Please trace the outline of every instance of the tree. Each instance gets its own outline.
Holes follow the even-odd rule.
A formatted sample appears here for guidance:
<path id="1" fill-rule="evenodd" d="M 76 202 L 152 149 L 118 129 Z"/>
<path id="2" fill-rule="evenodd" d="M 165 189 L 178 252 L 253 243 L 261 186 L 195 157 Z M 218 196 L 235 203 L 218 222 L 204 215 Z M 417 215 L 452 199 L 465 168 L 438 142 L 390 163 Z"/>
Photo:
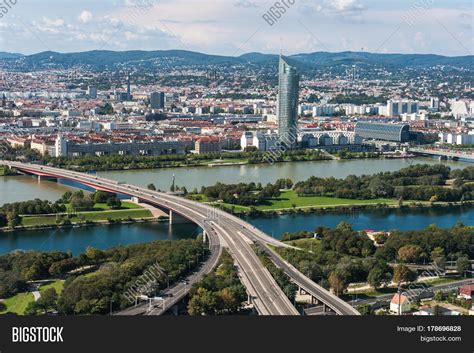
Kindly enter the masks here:
<path id="1" fill-rule="evenodd" d="M 399 260 L 406 263 L 415 263 L 419 261 L 422 251 L 421 247 L 417 245 L 413 245 L 409 244 L 402 247 L 398 250 L 397 256 L 398 260 Z"/>
<path id="2" fill-rule="evenodd" d="M 156 191 L 156 188 L 154 184 L 153 183 L 149 183 L 151 184 L 148 184 L 147 189 L 152 191 Z"/>
<path id="3" fill-rule="evenodd" d="M 231 289 L 231 288 L 228 287 L 224 288 L 217 294 L 219 302 L 219 307 L 223 310 L 227 312 L 237 312 L 241 305 L 241 303 L 235 292 Z"/>
<path id="4" fill-rule="evenodd" d="M 4 213 L 0 213 L 0 227 L 5 227 L 8 223 L 8 221 L 6 215 Z"/>
<path id="5" fill-rule="evenodd" d="M 102 191 L 98 191 L 96 192 L 95 192 L 93 197 L 95 203 L 106 203 L 107 201 L 113 194 L 106 192 Z"/>
<path id="6" fill-rule="evenodd" d="M 7 220 L 8 226 L 9 227 L 13 229 L 18 226 L 21 225 L 22 221 L 22 219 L 18 214 L 17 212 L 13 211 L 9 212 L 8 212 L 6 216 Z"/>
<path id="7" fill-rule="evenodd" d="M 446 259 L 444 249 L 440 247 L 436 247 L 431 253 L 430 258 L 431 256 L 431 259 L 435 265 L 444 270 L 446 266 Z"/>
<path id="8" fill-rule="evenodd" d="M 464 184 L 464 180 L 461 178 L 456 178 L 453 183 L 453 186 L 456 188 L 461 188 Z"/>
<path id="9" fill-rule="evenodd" d="M 369 271 L 367 279 L 368 283 L 374 288 L 376 289 L 384 285 L 391 280 L 391 277 L 390 268 L 385 262 L 381 261 L 377 264 Z"/>
<path id="10" fill-rule="evenodd" d="M 459 257 L 456 262 L 456 268 L 459 274 L 463 276 L 471 267 L 470 261 L 468 257 L 466 256 L 461 256 L 463 257 Z"/>
<path id="11" fill-rule="evenodd" d="M 94 204 L 94 200 L 92 199 L 90 195 L 85 196 L 82 190 L 73 194 L 70 199 L 70 203 L 71 207 L 75 210 L 89 210 L 93 208 Z"/>
<path id="12" fill-rule="evenodd" d="M 336 227 L 336 230 L 343 231 L 352 231 L 352 225 L 349 223 L 345 221 L 341 221 Z"/>
<path id="13" fill-rule="evenodd" d="M 89 246 L 86 250 L 85 255 L 88 260 L 93 263 L 98 264 L 101 260 L 105 258 L 105 253 L 101 250 L 93 248 Z"/>
<path id="14" fill-rule="evenodd" d="M 40 298 L 35 302 L 30 302 L 27 307 L 25 311 L 25 315 L 34 315 L 41 311 L 45 314 L 52 310 L 56 310 L 57 306 L 58 296 L 56 290 L 53 288 L 49 288 L 42 293 Z"/>
<path id="15" fill-rule="evenodd" d="M 374 311 L 372 307 L 373 306 L 366 304 L 368 305 L 361 305 L 357 307 L 357 309 L 361 314 L 362 315 L 371 315 L 375 312 Z"/>
<path id="16" fill-rule="evenodd" d="M 442 291 L 440 290 L 439 290 L 435 292 L 434 296 L 434 300 L 439 302 L 443 301 L 444 296 Z"/>
<path id="17" fill-rule="evenodd" d="M 330 286 L 333 290 L 336 295 L 339 295 L 344 293 L 344 292 L 347 288 L 348 284 L 347 279 L 347 275 L 343 272 L 339 270 L 332 271 L 328 279 Z"/>
<path id="18" fill-rule="evenodd" d="M 121 200 L 115 196 L 116 197 L 112 197 L 108 199 L 107 200 L 107 206 L 111 207 L 113 209 L 117 209 L 121 208 L 122 204 Z"/>
<path id="19" fill-rule="evenodd" d="M 210 291 L 204 288 L 200 287 L 197 291 L 195 295 L 191 298 L 188 304 L 188 311 L 190 315 L 211 315 L 215 313 L 217 306 L 217 301 L 215 295 Z"/>
<path id="20" fill-rule="evenodd" d="M 394 270 L 393 281 L 397 283 L 409 282 L 413 282 L 416 278 L 417 277 L 416 273 L 409 269 L 407 266 L 403 265 L 397 265 Z"/>
<path id="21" fill-rule="evenodd" d="M 392 197 L 394 192 L 394 188 L 392 185 L 378 177 L 374 177 L 371 181 L 369 185 L 368 190 L 370 191 L 373 198 L 382 197 L 386 198 L 388 197 Z"/>

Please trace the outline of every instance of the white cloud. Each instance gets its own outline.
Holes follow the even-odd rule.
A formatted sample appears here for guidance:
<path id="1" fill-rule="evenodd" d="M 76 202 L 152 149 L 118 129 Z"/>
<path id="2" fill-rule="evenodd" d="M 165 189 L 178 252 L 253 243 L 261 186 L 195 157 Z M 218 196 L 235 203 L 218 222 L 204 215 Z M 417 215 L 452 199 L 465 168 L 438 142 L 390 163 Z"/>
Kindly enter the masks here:
<path id="1" fill-rule="evenodd" d="M 83 10 L 79 16 L 78 15 L 78 20 L 83 23 L 87 23 L 91 21 L 93 17 L 93 15 L 90 11 L 84 10 L 84 12 Z"/>
<path id="2" fill-rule="evenodd" d="M 65 21 L 62 19 L 51 19 L 44 17 L 43 17 L 42 21 L 45 26 L 50 27 L 60 27 L 64 25 Z"/>
<path id="3" fill-rule="evenodd" d="M 336 10 L 341 11 L 349 11 L 360 10 L 364 7 L 356 0 L 332 0 L 328 2 L 331 7 Z"/>

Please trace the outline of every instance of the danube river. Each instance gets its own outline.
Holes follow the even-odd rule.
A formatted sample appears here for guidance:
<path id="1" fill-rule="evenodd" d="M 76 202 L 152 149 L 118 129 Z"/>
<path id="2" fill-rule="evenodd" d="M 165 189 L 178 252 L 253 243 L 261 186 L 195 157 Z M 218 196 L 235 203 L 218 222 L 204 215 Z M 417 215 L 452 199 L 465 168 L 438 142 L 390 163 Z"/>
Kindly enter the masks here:
<path id="1" fill-rule="evenodd" d="M 159 189 L 166 191 L 170 189 L 174 176 L 177 185 L 184 186 L 190 191 L 195 188 L 213 185 L 218 182 L 226 183 L 253 182 L 260 182 L 264 184 L 275 181 L 280 178 L 290 178 L 295 182 L 305 180 L 312 176 L 343 178 L 352 174 L 356 175 L 371 174 L 389 171 L 395 171 L 416 163 L 433 164 L 441 163 L 436 159 L 430 158 L 407 159 L 409 160 L 399 159 L 392 160 L 384 159 L 375 159 L 332 161 L 298 162 L 271 164 L 231 166 L 183 168 L 98 172 L 99 176 L 146 187 L 151 182 Z M 0 204 L 11 202 L 29 200 L 33 198 L 48 199 L 54 202 L 69 188 L 65 185 L 48 181 L 38 182 L 35 177 L 25 176 L 18 177 L 0 177 Z M 445 161 L 441 162 L 453 168 L 462 168 L 473 164 L 472 163 Z"/>
<path id="2" fill-rule="evenodd" d="M 279 178 L 290 178 L 295 181 L 304 180 L 313 175 L 320 176 L 333 176 L 339 178 L 352 174 L 360 175 L 388 171 L 394 171 L 413 164 L 413 160 L 354 160 L 350 161 L 338 161 L 276 164 L 277 165 L 233 166 L 207 168 L 185 168 L 154 170 L 117 172 L 99 172 L 100 176 L 144 186 L 152 182 L 160 189 L 167 190 L 175 173 L 177 184 L 186 186 L 189 190 L 204 185 L 212 185 L 218 182 L 231 183 L 252 181 L 265 183 L 274 181 Z M 50 251 L 54 250 L 71 251 L 76 255 L 89 246 L 105 249 L 113 246 L 167 239 L 176 239 L 194 237 L 199 233 L 199 228 L 191 224 L 170 226 L 164 222 L 160 224 L 142 224 L 103 226 L 57 230 L 22 231 L 2 234 L 0 238 L 0 254 L 20 249 L 29 250 Z M 422 229 L 431 224 L 436 224 L 441 227 L 451 227 L 459 221 L 468 225 L 474 225 L 474 207 L 454 207 L 435 209 L 404 209 L 368 210 L 348 212 L 330 212 L 305 215 L 286 215 L 278 217 L 252 219 L 248 221 L 275 238 L 280 238 L 284 233 L 302 230 L 314 230 L 317 226 L 333 227 L 343 220 L 350 223 L 358 230 L 368 229 L 381 230 L 401 229 L 406 230 Z M 55 200 L 64 192 L 71 189 L 68 185 L 47 181 L 39 182 L 32 177 L 21 176 L 19 177 L 0 177 L 0 204 L 36 198 Z M 458 162 L 442 162 L 454 168 L 460 168 L 473 164 Z M 415 163 L 440 163 L 434 159 L 417 159 Z"/>

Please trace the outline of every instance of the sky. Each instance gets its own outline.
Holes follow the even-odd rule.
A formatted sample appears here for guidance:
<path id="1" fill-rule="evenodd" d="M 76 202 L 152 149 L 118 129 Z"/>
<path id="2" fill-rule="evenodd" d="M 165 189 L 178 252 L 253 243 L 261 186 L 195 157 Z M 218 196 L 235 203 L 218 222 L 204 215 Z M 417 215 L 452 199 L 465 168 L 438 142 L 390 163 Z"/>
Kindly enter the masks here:
<path id="1" fill-rule="evenodd" d="M 92 50 L 154 50 L 181 49 L 221 55 L 237 56 L 249 52 L 277 53 L 281 50 L 287 55 L 320 51 L 338 52 L 343 51 L 363 51 L 381 53 L 430 53 L 451 56 L 472 55 L 474 51 L 473 28 L 474 0 L 272 0 L 40 0 L 0 0 L 0 51 L 31 54 L 50 50 L 60 52 L 78 52 Z M 277 1 L 284 12 L 274 6 Z"/>

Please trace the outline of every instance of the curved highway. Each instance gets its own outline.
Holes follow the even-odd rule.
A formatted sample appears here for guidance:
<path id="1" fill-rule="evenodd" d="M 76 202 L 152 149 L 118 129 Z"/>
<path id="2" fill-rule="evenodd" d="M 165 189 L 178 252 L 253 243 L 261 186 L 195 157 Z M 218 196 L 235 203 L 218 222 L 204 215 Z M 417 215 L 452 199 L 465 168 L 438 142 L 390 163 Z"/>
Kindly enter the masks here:
<path id="1" fill-rule="evenodd" d="M 287 246 L 262 232 L 239 218 L 207 205 L 179 197 L 91 175 L 40 165 L 0 160 L 0 165 L 5 165 L 20 171 L 41 176 L 66 179 L 87 185 L 95 189 L 132 196 L 152 205 L 167 209 L 191 221 L 201 227 L 209 240 L 211 250 L 211 257 L 196 276 L 196 280 L 213 268 L 216 264 L 221 247 L 226 247 L 234 259 L 238 267 L 241 278 L 256 309 L 260 315 L 300 315 L 280 288 L 269 272 L 261 263 L 251 246 L 254 242 L 266 248 L 275 264 L 279 267 L 290 277 L 292 281 L 326 305 L 339 315 L 359 315 L 358 311 L 347 303 L 318 285 L 304 275 L 273 252 L 268 245 Z M 191 286 L 184 284 L 184 288 L 178 289 L 180 298 L 185 295 Z M 168 299 L 170 303 L 175 299 Z"/>

